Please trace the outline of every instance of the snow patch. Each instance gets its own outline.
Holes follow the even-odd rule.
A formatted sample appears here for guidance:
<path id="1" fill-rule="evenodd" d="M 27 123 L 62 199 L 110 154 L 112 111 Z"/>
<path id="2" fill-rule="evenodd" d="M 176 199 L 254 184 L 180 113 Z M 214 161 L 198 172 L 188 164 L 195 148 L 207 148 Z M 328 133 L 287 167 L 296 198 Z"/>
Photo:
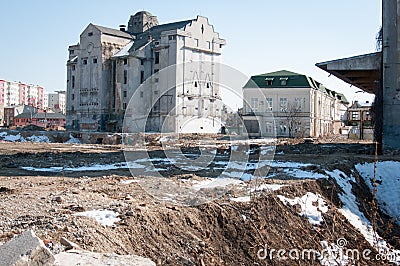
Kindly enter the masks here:
<path id="1" fill-rule="evenodd" d="M 377 185 L 376 198 L 382 209 L 389 215 L 394 218 L 396 222 L 400 225 L 400 162 L 396 161 L 379 161 L 376 165 L 376 181 Z M 371 180 L 374 176 L 374 163 L 365 163 L 363 164 L 357 164 L 355 167 L 356 169 L 363 178 L 371 190 L 373 189 L 373 185 Z"/>
<path id="2" fill-rule="evenodd" d="M 26 140 L 33 142 L 49 143 L 50 143 L 50 139 L 46 136 L 43 135 L 41 136 L 32 135 L 32 136 L 26 138 Z"/>
<path id="3" fill-rule="evenodd" d="M 296 197 L 292 199 L 287 198 L 279 194 L 278 197 L 285 205 L 288 203 L 293 206 L 297 204 L 300 205 L 301 209 L 300 215 L 307 217 L 309 221 L 312 225 L 320 225 L 323 220 L 322 213 L 326 213 L 328 211 L 328 207 L 324 199 L 319 195 L 311 192 L 307 192 L 304 196 L 300 197 Z M 315 202 L 316 204 L 318 206 L 315 206 Z"/>
<path id="4" fill-rule="evenodd" d="M 250 200 L 250 196 L 243 196 L 241 197 L 234 197 L 230 198 L 231 201 L 238 202 L 250 202 L 251 198 Z"/>
<path id="5" fill-rule="evenodd" d="M 93 211 L 89 211 L 76 213 L 73 215 L 80 216 L 81 216 L 93 218 L 99 223 L 102 225 L 107 226 L 113 226 L 116 222 L 120 221 L 120 218 L 116 218 L 119 214 L 113 211 L 107 210 L 91 210 Z"/>
<path id="6" fill-rule="evenodd" d="M 80 140 L 72 136 L 72 134 L 69 135 L 69 140 L 64 143 L 68 144 L 81 144 Z"/>
<path id="7" fill-rule="evenodd" d="M 390 248 L 384 239 L 378 235 L 378 233 L 374 232 L 373 228 L 369 220 L 365 216 L 359 209 L 355 195 L 352 192 L 352 186 L 351 182 L 357 182 L 353 176 L 348 176 L 341 171 L 337 169 L 331 172 L 327 171 L 325 172 L 336 180 L 337 184 L 341 187 L 344 192 L 339 194 L 339 197 L 343 204 L 343 207 L 338 211 L 344 215 L 352 226 L 359 230 L 369 244 L 377 250 L 385 252 L 390 252 Z"/>
<path id="8" fill-rule="evenodd" d="M 244 184 L 243 181 L 235 179 L 229 178 L 216 178 L 212 179 L 208 179 L 201 181 L 194 181 L 192 185 L 192 188 L 197 191 L 199 191 L 201 189 L 209 189 L 219 187 L 226 187 L 230 185 L 242 185 Z"/>
<path id="9" fill-rule="evenodd" d="M 3 132 L 7 134 L 3 134 L 2 136 L 4 141 L 15 142 L 26 142 L 25 138 L 19 133 L 16 135 L 9 135 L 5 132 Z"/>

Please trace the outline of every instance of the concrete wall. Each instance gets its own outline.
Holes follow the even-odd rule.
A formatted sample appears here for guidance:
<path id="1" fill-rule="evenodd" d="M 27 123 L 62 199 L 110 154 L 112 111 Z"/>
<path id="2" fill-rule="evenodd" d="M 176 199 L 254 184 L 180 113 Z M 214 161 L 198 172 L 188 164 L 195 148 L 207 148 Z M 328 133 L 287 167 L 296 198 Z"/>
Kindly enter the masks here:
<path id="1" fill-rule="evenodd" d="M 400 120 L 398 116 L 400 112 L 400 81 L 399 77 L 400 73 L 400 63 L 399 65 L 400 51 L 399 39 L 400 35 L 400 0 L 393 0 L 391 1 L 383 1 L 383 15 L 383 43 L 382 47 L 383 63 L 383 115 L 383 142 L 384 148 L 391 148 L 400 149 Z"/>

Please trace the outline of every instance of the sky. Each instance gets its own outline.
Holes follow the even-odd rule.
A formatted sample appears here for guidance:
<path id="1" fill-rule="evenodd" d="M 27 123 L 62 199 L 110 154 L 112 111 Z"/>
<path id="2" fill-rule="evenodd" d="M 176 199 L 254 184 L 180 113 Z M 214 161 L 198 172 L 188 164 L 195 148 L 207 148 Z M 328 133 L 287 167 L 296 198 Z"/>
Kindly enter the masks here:
<path id="1" fill-rule="evenodd" d="M 68 46 L 79 42 L 79 36 L 89 23 L 115 28 L 122 24 L 127 24 L 129 17 L 138 11 L 145 10 L 157 16 L 160 24 L 194 18 L 198 15 L 207 16 L 214 29 L 228 42 L 223 51 L 223 63 L 228 65 L 249 76 L 285 69 L 310 76 L 323 84 L 330 89 L 344 93 L 350 102 L 356 100 L 364 101 L 374 99 L 370 94 L 356 92 L 360 90 L 341 81 L 316 67 L 317 63 L 376 51 L 376 35 L 381 25 L 381 0 L 299 0 L 229 1 L 222 0 L 180 1 L 78 0 L 59 1 L 49 0 L 16 0 L 3 2 L 0 18 L 0 79 L 42 85 L 46 91 L 66 90 L 66 63 L 68 55 Z"/>

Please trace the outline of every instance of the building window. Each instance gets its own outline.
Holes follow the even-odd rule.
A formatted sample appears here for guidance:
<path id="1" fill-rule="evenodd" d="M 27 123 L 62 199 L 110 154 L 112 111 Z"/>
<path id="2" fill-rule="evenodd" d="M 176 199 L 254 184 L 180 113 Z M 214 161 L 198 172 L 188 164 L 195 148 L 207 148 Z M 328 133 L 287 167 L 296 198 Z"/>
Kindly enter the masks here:
<path id="1" fill-rule="evenodd" d="M 123 61 L 123 64 L 126 65 L 128 64 L 128 59 L 126 57 Z"/>
<path id="2" fill-rule="evenodd" d="M 86 65 L 87 65 L 87 59 L 83 59 L 83 64 Z"/>
<path id="3" fill-rule="evenodd" d="M 140 91 L 140 97 L 143 98 L 143 91 Z"/>
<path id="4" fill-rule="evenodd" d="M 288 99 L 286 98 L 280 98 L 280 110 L 281 112 L 285 112 L 287 111 L 288 103 Z"/>
<path id="5" fill-rule="evenodd" d="M 72 104 L 71 109 L 71 111 L 74 112 L 74 106 Z"/>
<path id="6" fill-rule="evenodd" d="M 140 59 L 140 64 L 143 65 L 144 65 L 144 60 L 142 59 Z"/>
<path id="7" fill-rule="evenodd" d="M 127 96 L 127 91 L 123 91 L 123 97 L 126 98 Z"/>
<path id="8" fill-rule="evenodd" d="M 175 40 L 176 40 L 176 35 L 169 35 L 168 38 L 170 41 Z"/>
<path id="9" fill-rule="evenodd" d="M 72 86 L 71 84 L 72 88 L 75 88 L 75 77 L 73 74 L 71 78 L 72 78 Z"/>
<path id="10" fill-rule="evenodd" d="M 123 109 L 125 110 L 127 107 L 127 103 L 123 103 Z"/>
<path id="11" fill-rule="evenodd" d="M 93 63 L 96 64 L 97 64 L 97 58 L 93 58 Z"/>
<path id="12" fill-rule="evenodd" d="M 280 85 L 282 86 L 286 86 L 287 84 L 287 82 L 288 78 L 280 78 Z"/>
<path id="13" fill-rule="evenodd" d="M 155 57 L 154 62 L 155 64 L 159 64 L 160 56 L 159 52 L 155 52 L 154 55 Z"/>
<path id="14" fill-rule="evenodd" d="M 266 104 L 267 102 L 266 109 L 268 111 L 272 111 L 273 109 L 273 99 L 271 98 L 266 98 Z"/>
<path id="15" fill-rule="evenodd" d="M 208 49 L 211 49 L 211 42 L 209 41 L 207 41 Z"/>
<path id="16" fill-rule="evenodd" d="M 295 105 L 296 111 L 302 111 L 303 105 L 303 98 L 296 98 L 294 99 L 295 101 Z"/>
<path id="17" fill-rule="evenodd" d="M 127 77 L 128 79 L 127 74 L 127 70 L 124 70 L 123 75 L 124 75 L 123 78 L 123 83 L 126 84 L 127 84 Z"/>
<path id="18" fill-rule="evenodd" d="M 266 81 L 266 85 L 268 86 L 272 86 L 273 84 L 273 82 L 274 78 L 266 78 L 265 81 Z"/>
<path id="19" fill-rule="evenodd" d="M 73 72 L 74 70 L 75 72 L 75 65 L 73 65 L 71 67 Z"/>
<path id="20" fill-rule="evenodd" d="M 199 45 L 199 39 L 196 39 L 195 37 L 194 42 L 195 46 L 198 47 Z"/>
<path id="21" fill-rule="evenodd" d="M 142 84 L 144 81 L 144 71 L 141 71 L 140 78 L 140 83 Z"/>
<path id="22" fill-rule="evenodd" d="M 251 98 L 251 108 L 253 112 L 258 110 L 258 105 L 259 103 L 258 98 Z"/>
<path id="23" fill-rule="evenodd" d="M 74 55 L 74 50 L 70 50 L 69 54 L 72 55 Z"/>
<path id="24" fill-rule="evenodd" d="M 73 100 L 75 99 L 74 94 L 71 95 L 71 96 L 72 101 Z"/>
<path id="25" fill-rule="evenodd" d="M 93 32 L 90 32 L 89 31 L 88 36 L 93 36 Z"/>

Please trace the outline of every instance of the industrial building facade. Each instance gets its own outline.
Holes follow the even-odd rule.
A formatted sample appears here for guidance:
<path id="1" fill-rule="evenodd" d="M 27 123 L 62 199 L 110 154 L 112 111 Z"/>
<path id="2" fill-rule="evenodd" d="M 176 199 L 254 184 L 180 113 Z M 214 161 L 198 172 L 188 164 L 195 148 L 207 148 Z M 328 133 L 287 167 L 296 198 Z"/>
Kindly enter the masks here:
<path id="1" fill-rule="evenodd" d="M 218 65 L 221 61 L 222 48 L 225 42 L 208 22 L 207 18 L 199 16 L 194 19 L 159 25 L 157 17 L 143 11 L 131 16 L 127 28 L 121 25 L 119 30 L 91 24 L 82 32 L 79 43 L 69 47 L 69 59 L 67 63 L 67 128 L 72 130 L 91 131 L 123 131 L 123 121 L 125 116 L 142 124 L 146 131 L 191 132 L 217 132 L 220 127 L 222 104 L 218 85 L 219 73 Z M 170 118 L 167 128 L 162 128 L 166 121 L 166 117 Z M 128 104 L 133 96 L 135 103 Z"/>

